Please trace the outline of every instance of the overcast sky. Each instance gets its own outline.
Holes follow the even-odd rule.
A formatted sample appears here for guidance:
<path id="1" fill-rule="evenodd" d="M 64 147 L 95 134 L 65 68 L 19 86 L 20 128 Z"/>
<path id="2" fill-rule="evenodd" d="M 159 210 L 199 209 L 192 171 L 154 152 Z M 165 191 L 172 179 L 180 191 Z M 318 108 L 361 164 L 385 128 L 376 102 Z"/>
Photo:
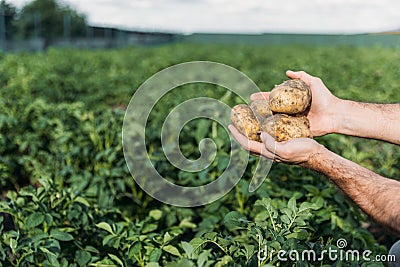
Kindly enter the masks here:
<path id="1" fill-rule="evenodd" d="M 132 29 L 162 30 L 185 33 L 198 32 L 226 32 L 249 33 L 275 32 L 296 33 L 354 33 L 375 32 L 400 29 L 400 0 L 64 0 L 63 2 L 87 15 L 90 25 L 114 26 Z M 29 1 L 25 0 L 8 0 L 19 8 Z"/>

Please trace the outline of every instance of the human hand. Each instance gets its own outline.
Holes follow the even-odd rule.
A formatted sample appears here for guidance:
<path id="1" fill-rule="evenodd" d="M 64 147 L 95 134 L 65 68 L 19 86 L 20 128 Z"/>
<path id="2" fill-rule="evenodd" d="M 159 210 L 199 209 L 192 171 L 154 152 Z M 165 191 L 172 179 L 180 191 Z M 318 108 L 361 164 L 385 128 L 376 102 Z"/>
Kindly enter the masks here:
<path id="1" fill-rule="evenodd" d="M 320 136 L 334 132 L 336 127 L 336 123 L 334 118 L 337 110 L 340 99 L 334 96 L 324 84 L 321 79 L 310 75 L 303 71 L 296 72 L 288 70 L 286 73 L 287 76 L 292 79 L 300 79 L 304 81 L 310 88 L 312 93 L 312 99 L 311 106 L 307 113 L 307 117 L 310 122 L 310 127 L 311 131 L 314 136 Z M 251 100 L 264 99 L 269 99 L 270 92 L 262 92 L 251 95 Z"/>
<path id="2" fill-rule="evenodd" d="M 263 156 L 276 162 L 280 162 L 288 164 L 297 164 L 305 167 L 309 167 L 310 160 L 321 151 L 324 147 L 314 140 L 309 138 L 296 138 L 283 142 L 276 142 L 273 137 L 266 133 L 265 132 L 261 133 L 261 138 L 263 143 L 251 140 L 248 139 L 237 130 L 233 125 L 229 125 L 228 127 L 235 140 L 246 150 L 254 154 L 257 154 Z"/>

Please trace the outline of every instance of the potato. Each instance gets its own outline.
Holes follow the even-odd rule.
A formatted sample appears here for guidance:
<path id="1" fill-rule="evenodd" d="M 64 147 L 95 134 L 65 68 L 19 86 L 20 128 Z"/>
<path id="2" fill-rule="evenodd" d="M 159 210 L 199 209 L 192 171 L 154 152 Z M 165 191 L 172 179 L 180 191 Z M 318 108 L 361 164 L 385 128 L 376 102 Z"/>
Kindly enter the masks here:
<path id="1" fill-rule="evenodd" d="M 308 138 L 312 138 L 312 134 L 310 130 L 310 124 L 306 116 L 291 116 L 284 114 L 276 114 L 264 120 L 261 126 L 262 131 L 266 132 L 275 138 L 276 141 L 280 142 L 289 140 L 293 138 L 300 138 L 304 137 Z"/>
<path id="2" fill-rule="evenodd" d="M 250 107 L 258 119 L 260 121 L 261 121 L 268 117 L 273 115 L 271 110 L 270 110 L 268 101 L 266 100 L 256 100 L 251 102 Z"/>
<path id="3" fill-rule="evenodd" d="M 294 114 L 303 112 L 310 105 L 311 99 L 311 91 L 309 87 L 302 80 L 298 79 L 295 79 L 286 81 L 281 84 L 276 86 L 271 92 L 269 96 L 269 106 L 272 111 L 276 113 Z"/>
<path id="4" fill-rule="evenodd" d="M 231 111 L 231 120 L 233 124 L 238 130 L 241 133 L 247 137 L 248 139 L 256 141 L 261 142 L 260 133 L 260 128 L 259 123 L 256 117 L 252 111 L 250 107 L 244 104 L 240 104 L 233 107 Z"/>

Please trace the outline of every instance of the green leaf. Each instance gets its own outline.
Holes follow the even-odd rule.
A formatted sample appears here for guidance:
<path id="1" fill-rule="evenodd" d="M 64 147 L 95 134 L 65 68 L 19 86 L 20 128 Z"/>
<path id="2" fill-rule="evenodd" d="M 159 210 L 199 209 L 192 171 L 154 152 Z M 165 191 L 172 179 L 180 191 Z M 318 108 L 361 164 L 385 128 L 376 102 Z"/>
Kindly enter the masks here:
<path id="1" fill-rule="evenodd" d="M 287 235 L 286 236 L 287 239 L 292 238 L 298 239 L 299 240 L 303 240 L 307 239 L 308 235 L 308 232 L 306 230 L 302 229 L 301 228 L 298 232 L 294 232 Z"/>
<path id="2" fill-rule="evenodd" d="M 166 244 L 170 242 L 173 238 L 172 236 L 171 238 L 171 236 L 167 231 L 164 235 L 163 240 L 163 244 Z"/>
<path id="3" fill-rule="evenodd" d="M 171 245 L 167 245 L 162 248 L 162 249 L 167 252 L 173 255 L 177 256 L 182 257 L 182 256 L 177 248 Z"/>
<path id="4" fill-rule="evenodd" d="M 113 247 L 117 249 L 120 243 L 120 237 L 116 236 L 118 235 L 111 234 L 104 237 L 103 242 L 102 241 L 103 246 L 106 245 Z"/>
<path id="5" fill-rule="evenodd" d="M 105 222 L 101 222 L 95 225 L 97 226 L 97 227 L 106 231 L 114 235 L 115 235 L 110 225 L 111 224 L 109 224 Z"/>
<path id="6" fill-rule="evenodd" d="M 255 246 L 254 245 L 250 245 L 245 243 L 244 245 L 246 254 L 245 253 L 246 257 L 246 259 L 248 262 L 253 255 L 255 250 Z"/>
<path id="7" fill-rule="evenodd" d="M 70 234 L 62 231 L 58 229 L 52 229 L 50 232 L 50 234 L 53 238 L 58 240 L 61 241 L 70 241 L 74 239 L 74 237 Z"/>
<path id="8" fill-rule="evenodd" d="M 296 210 L 296 199 L 297 198 L 293 197 L 288 201 L 288 203 L 287 207 L 293 212 L 297 211 Z"/>
<path id="9" fill-rule="evenodd" d="M 110 254 L 107 255 L 114 261 L 117 262 L 120 266 L 124 267 L 124 265 L 121 259 L 119 259 L 116 255 Z"/>
<path id="10" fill-rule="evenodd" d="M 205 233 L 203 237 L 207 239 L 208 240 L 216 241 L 217 239 L 218 233 L 216 232 L 207 232 L 209 233 Z"/>
<path id="11" fill-rule="evenodd" d="M 201 252 L 198 257 L 197 262 L 197 266 L 200 267 L 204 266 L 211 255 L 210 250 L 206 250 L 202 252 Z"/>
<path id="12" fill-rule="evenodd" d="M 160 220 L 162 217 L 163 213 L 162 211 L 158 209 L 153 209 L 155 210 L 151 210 L 149 213 L 150 217 L 151 217 L 156 220 Z"/>
<path id="13" fill-rule="evenodd" d="M 288 208 L 284 208 L 280 211 L 285 214 L 290 218 L 292 218 L 293 214 L 293 211 L 290 209 Z"/>
<path id="14" fill-rule="evenodd" d="M 306 184 L 307 185 L 303 185 L 304 188 L 314 196 L 320 195 L 319 194 L 319 189 L 316 187 L 315 186 Z"/>
<path id="15" fill-rule="evenodd" d="M 278 217 L 278 213 L 274 207 L 273 207 L 272 203 L 271 198 L 264 198 L 260 200 L 258 200 L 256 201 L 255 206 L 264 206 L 268 213 L 268 216 L 272 218 L 272 219 L 276 219 Z"/>
<path id="16" fill-rule="evenodd" d="M 152 262 L 158 262 L 160 258 L 162 255 L 162 250 L 158 248 L 153 248 L 149 256 L 149 261 Z"/>
<path id="17" fill-rule="evenodd" d="M 193 254 L 194 250 L 193 246 L 189 243 L 185 241 L 182 241 L 181 243 L 182 247 L 186 254 L 189 259 L 191 259 Z"/>
<path id="18" fill-rule="evenodd" d="M 18 243 L 16 239 L 10 238 L 9 243 L 9 245 L 13 253 L 14 255 L 15 253 L 15 251 L 17 247 Z"/>
<path id="19" fill-rule="evenodd" d="M 83 266 L 87 265 L 90 261 L 91 258 L 91 254 L 89 252 L 81 250 L 77 250 L 75 253 L 75 257 L 79 266 Z"/>
<path id="20" fill-rule="evenodd" d="M 75 198 L 74 201 L 77 202 L 78 202 L 88 207 L 90 207 L 90 203 L 84 198 L 79 196 Z"/>
<path id="21" fill-rule="evenodd" d="M 314 203 L 304 202 L 302 204 L 301 202 L 298 212 L 300 213 L 305 211 L 309 209 L 315 209 L 316 207 L 316 205 Z"/>
<path id="22" fill-rule="evenodd" d="M 45 213 L 45 218 L 44 220 L 48 226 L 52 226 L 54 220 L 53 219 L 52 215 L 47 213 L 46 215 Z"/>
<path id="23" fill-rule="evenodd" d="M 315 209 L 319 209 L 323 207 L 325 202 L 323 198 L 321 196 L 317 196 L 319 197 L 316 197 L 313 199 L 315 206 L 314 210 Z M 335 197 L 337 195 L 336 193 Z"/>
<path id="24" fill-rule="evenodd" d="M 143 227 L 142 232 L 143 234 L 148 233 L 155 231 L 158 227 L 158 225 L 156 224 L 147 224 Z"/>
<path id="25" fill-rule="evenodd" d="M 254 218 L 255 221 L 258 222 L 263 222 L 269 218 L 269 216 L 268 211 L 264 210 L 260 211 L 262 212 L 257 213 L 257 214 Z"/>
<path id="26" fill-rule="evenodd" d="M 189 218 L 185 218 L 179 223 L 179 227 L 182 228 L 188 228 L 193 229 L 197 227 L 197 225 L 192 222 L 191 222 Z"/>
<path id="27" fill-rule="evenodd" d="M 44 190 L 49 190 L 50 186 L 51 188 L 51 183 L 50 179 L 47 179 L 43 178 L 38 180 L 41 185 L 46 189 Z"/>
<path id="28" fill-rule="evenodd" d="M 136 258 L 140 258 L 140 254 L 143 252 L 141 252 L 142 248 L 142 244 L 139 242 L 137 242 L 132 246 L 131 247 L 129 250 L 128 256 L 131 257 Z"/>
<path id="29" fill-rule="evenodd" d="M 285 214 L 283 216 L 282 214 L 280 218 L 282 222 L 288 225 L 290 224 L 290 220 L 288 216 Z"/>
<path id="30" fill-rule="evenodd" d="M 296 222 L 297 226 L 305 226 L 306 224 L 306 223 L 303 218 L 299 217 L 298 217 L 293 221 Z"/>
<path id="31" fill-rule="evenodd" d="M 240 214 L 239 212 L 235 211 L 230 211 L 224 218 L 224 224 L 229 230 L 233 230 L 237 228 L 245 226 L 242 224 L 247 221 L 246 217 Z"/>
<path id="32" fill-rule="evenodd" d="M 48 249 L 45 247 L 40 247 L 39 249 L 43 252 L 53 257 L 57 257 L 57 256 L 56 254 L 52 252 Z"/>
<path id="33" fill-rule="evenodd" d="M 85 251 L 92 252 L 97 254 L 101 252 L 97 249 L 91 246 L 86 246 L 85 249 Z"/>
<path id="34" fill-rule="evenodd" d="M 31 242 L 34 244 L 38 242 L 39 241 L 44 240 L 42 239 L 47 239 L 49 235 L 47 234 L 49 233 L 40 233 L 36 234 L 30 237 L 29 240 Z"/>
<path id="35" fill-rule="evenodd" d="M 197 238 L 192 239 L 189 243 L 192 245 L 194 253 L 195 252 L 197 251 L 197 250 L 202 248 L 204 244 L 208 242 L 207 240 L 203 240 L 202 238 L 195 237 Z"/>
<path id="36" fill-rule="evenodd" d="M 56 254 L 54 255 L 59 255 L 61 248 L 58 240 L 54 239 L 48 239 L 44 242 L 43 247 L 49 248 L 48 249 L 52 252 Z"/>
<path id="37" fill-rule="evenodd" d="M 231 248 L 233 247 L 232 242 L 231 240 L 220 237 L 217 237 L 216 242 L 218 245 L 224 248 L 228 248 L 226 247 L 231 246 Z"/>
<path id="38" fill-rule="evenodd" d="M 45 218 L 45 217 L 42 213 L 36 212 L 32 214 L 27 218 L 27 219 L 25 223 L 25 227 L 29 228 L 33 228 L 38 226 L 38 225 L 42 224 Z"/>

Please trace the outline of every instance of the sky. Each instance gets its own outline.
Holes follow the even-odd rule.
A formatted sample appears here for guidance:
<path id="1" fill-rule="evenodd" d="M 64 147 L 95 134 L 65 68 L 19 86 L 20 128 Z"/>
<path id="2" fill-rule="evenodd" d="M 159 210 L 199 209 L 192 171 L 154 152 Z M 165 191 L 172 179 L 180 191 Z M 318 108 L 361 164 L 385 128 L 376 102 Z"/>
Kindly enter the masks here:
<path id="1" fill-rule="evenodd" d="M 162 31 L 184 33 L 205 32 L 244 33 L 313 33 L 344 34 L 400 30 L 400 0 L 394 0 L 63 0 L 62 2 L 78 10 L 78 12 L 86 14 L 89 24 L 97 26 L 108 26 L 139 30 Z M 20 9 L 28 0 L 8 0 Z"/>

